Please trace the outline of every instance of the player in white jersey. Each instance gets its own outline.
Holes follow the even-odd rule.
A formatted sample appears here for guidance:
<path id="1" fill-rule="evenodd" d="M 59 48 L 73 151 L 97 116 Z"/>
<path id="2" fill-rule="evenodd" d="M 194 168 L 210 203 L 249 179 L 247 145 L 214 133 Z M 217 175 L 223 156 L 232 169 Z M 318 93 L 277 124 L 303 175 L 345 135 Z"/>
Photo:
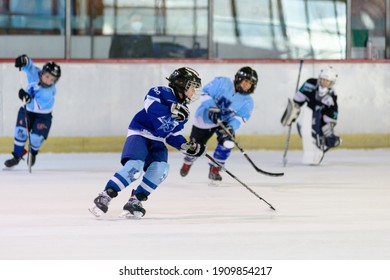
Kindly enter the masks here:
<path id="1" fill-rule="evenodd" d="M 242 124 L 246 122 L 250 119 L 254 104 L 251 94 L 253 94 L 258 82 L 258 76 L 256 71 L 250 67 L 246 66 L 239 69 L 235 75 L 234 81 L 227 77 L 216 77 L 209 83 L 203 87 L 203 93 L 201 97 L 201 103 L 195 113 L 190 139 L 194 142 L 204 144 L 216 133 L 218 144 L 213 155 L 214 158 L 219 164 L 224 165 L 230 154 L 234 146 L 233 137 Z M 196 158 L 190 155 L 186 155 L 180 173 L 183 177 L 187 175 Z M 208 178 L 214 181 L 221 181 L 220 167 L 211 162 Z M 222 123 L 229 133 L 221 127 L 220 123 Z"/>
<path id="2" fill-rule="evenodd" d="M 144 99 L 144 106 L 133 118 L 128 128 L 127 138 L 122 151 L 121 162 L 122 166 L 108 181 L 104 189 L 94 201 L 95 205 L 89 210 L 97 217 L 107 212 L 110 201 L 133 182 L 143 175 L 140 183 L 132 192 L 129 200 L 124 206 L 122 216 L 134 216 L 139 218 L 145 215 L 146 211 L 140 201 L 146 201 L 151 193 L 164 181 L 168 174 L 169 169 L 167 144 L 186 154 L 196 157 L 201 156 L 205 150 L 204 145 L 187 141 L 181 133 L 190 113 L 187 105 L 196 99 L 197 91 L 201 86 L 201 79 L 196 71 L 186 66 L 175 70 L 167 79 L 169 82 L 168 86 L 157 86 L 150 89 Z"/>

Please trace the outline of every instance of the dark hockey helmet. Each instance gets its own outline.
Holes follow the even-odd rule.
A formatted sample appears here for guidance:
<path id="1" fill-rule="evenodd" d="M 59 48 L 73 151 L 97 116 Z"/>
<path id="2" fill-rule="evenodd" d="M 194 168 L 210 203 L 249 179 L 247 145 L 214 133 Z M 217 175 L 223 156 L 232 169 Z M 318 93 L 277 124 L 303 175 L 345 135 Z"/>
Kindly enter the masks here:
<path id="1" fill-rule="evenodd" d="M 169 82 L 169 86 L 174 90 L 175 94 L 181 104 L 184 102 L 189 103 L 195 100 L 197 96 L 188 97 L 186 94 L 189 88 L 193 85 L 198 90 L 201 86 L 201 79 L 198 74 L 194 69 L 187 67 L 183 67 L 175 70 L 173 72 L 168 78 L 166 78 Z"/>
<path id="2" fill-rule="evenodd" d="M 61 76 L 61 70 L 60 66 L 55 63 L 56 62 L 48 61 L 42 68 L 41 74 L 42 72 L 42 74 L 46 72 L 50 73 L 50 74 L 56 78 L 56 82 L 58 81 Z"/>
<path id="3" fill-rule="evenodd" d="M 238 70 L 235 76 L 234 82 L 235 90 L 235 91 L 240 93 L 243 94 L 249 94 L 253 93 L 257 85 L 258 81 L 258 76 L 256 71 L 250 67 L 246 66 Z M 242 89 L 240 84 L 242 80 L 243 80 L 246 79 L 253 83 L 250 89 L 246 91 Z"/>

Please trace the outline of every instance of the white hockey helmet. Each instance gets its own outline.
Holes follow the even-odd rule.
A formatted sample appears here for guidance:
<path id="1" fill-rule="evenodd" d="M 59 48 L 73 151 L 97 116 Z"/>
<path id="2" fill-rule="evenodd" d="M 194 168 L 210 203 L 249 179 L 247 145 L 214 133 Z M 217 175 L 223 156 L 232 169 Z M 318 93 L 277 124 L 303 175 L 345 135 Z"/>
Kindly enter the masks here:
<path id="1" fill-rule="evenodd" d="M 338 76 L 336 72 L 334 70 L 332 66 L 328 66 L 327 68 L 322 69 L 319 75 L 318 84 L 319 82 L 319 90 L 320 96 L 325 95 L 328 91 L 328 90 L 332 89 L 336 82 L 336 80 Z"/>
<path id="2" fill-rule="evenodd" d="M 334 85 L 338 76 L 336 72 L 335 71 L 332 66 L 329 66 L 328 68 L 322 69 L 319 75 L 319 79 L 321 79 L 326 80 L 331 82 L 330 86 L 326 86 L 329 88 L 332 88 Z"/>

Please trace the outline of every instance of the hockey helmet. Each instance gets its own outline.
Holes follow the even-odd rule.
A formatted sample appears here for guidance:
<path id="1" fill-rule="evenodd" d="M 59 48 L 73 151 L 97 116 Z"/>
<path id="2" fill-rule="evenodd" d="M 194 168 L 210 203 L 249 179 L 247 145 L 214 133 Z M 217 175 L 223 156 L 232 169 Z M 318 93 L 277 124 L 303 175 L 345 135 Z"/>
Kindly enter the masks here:
<path id="1" fill-rule="evenodd" d="M 330 82 L 327 88 L 332 88 L 336 82 L 337 78 L 337 74 L 334 70 L 332 66 L 330 66 L 326 68 L 321 70 L 320 74 L 318 77 L 320 81 L 318 82 L 321 82 L 321 80 L 325 80 Z"/>
<path id="2" fill-rule="evenodd" d="M 334 70 L 332 66 L 329 66 L 329 67 L 322 69 L 319 75 L 319 77 L 318 81 L 320 94 L 329 90 L 330 89 L 332 89 L 336 82 L 336 80 L 338 76 L 336 72 Z"/>
<path id="3" fill-rule="evenodd" d="M 253 93 L 257 85 L 258 80 L 258 76 L 256 71 L 250 67 L 246 66 L 238 70 L 235 76 L 234 83 L 235 88 L 236 92 L 238 92 L 242 94 L 249 94 Z M 246 79 L 252 83 L 252 85 L 250 89 L 246 91 L 243 90 L 240 85 L 242 80 L 243 80 Z"/>
<path id="4" fill-rule="evenodd" d="M 61 76 L 61 69 L 59 65 L 54 62 L 50 61 L 43 66 L 41 71 L 41 75 L 45 73 L 48 73 L 55 77 L 55 82 L 57 82 Z"/>
<path id="5" fill-rule="evenodd" d="M 169 86 L 174 90 L 175 94 L 181 104 L 184 102 L 189 103 L 192 101 L 196 100 L 200 93 L 195 95 L 195 93 L 191 98 L 186 95 L 188 90 L 193 85 L 195 89 L 199 89 L 201 86 L 201 79 L 198 74 L 194 69 L 187 67 L 183 67 L 175 70 L 173 72 L 168 78 L 166 78 L 169 82 Z"/>

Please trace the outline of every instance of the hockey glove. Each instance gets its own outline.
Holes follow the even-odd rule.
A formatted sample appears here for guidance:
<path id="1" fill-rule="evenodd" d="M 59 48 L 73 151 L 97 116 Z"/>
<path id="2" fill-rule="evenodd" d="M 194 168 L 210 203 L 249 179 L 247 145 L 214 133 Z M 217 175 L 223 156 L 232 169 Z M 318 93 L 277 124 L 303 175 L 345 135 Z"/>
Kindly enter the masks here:
<path id="1" fill-rule="evenodd" d="M 340 137 L 335 135 L 334 133 L 334 129 L 335 123 L 327 123 L 322 127 L 322 131 L 324 135 L 325 139 L 325 145 L 330 148 L 339 146 L 341 142 L 341 141 Z"/>
<path id="2" fill-rule="evenodd" d="M 218 107 L 214 106 L 208 109 L 208 117 L 213 123 L 218 124 L 218 122 L 221 118 L 221 111 Z"/>
<path id="3" fill-rule="evenodd" d="M 339 146 L 341 144 L 341 140 L 339 136 L 333 135 L 332 136 L 326 137 L 325 138 L 325 142 L 326 146 L 330 148 Z"/>
<path id="4" fill-rule="evenodd" d="M 190 142 L 183 143 L 181 146 L 181 150 L 184 154 L 195 157 L 199 157 L 203 155 L 206 149 L 206 146 L 202 144 L 196 143 L 190 141 Z"/>
<path id="5" fill-rule="evenodd" d="M 234 143 L 235 134 L 234 129 L 230 126 L 225 126 L 226 130 L 223 128 L 222 127 L 218 130 L 217 131 L 217 137 L 218 143 L 222 144 L 225 148 L 231 149 L 233 148 L 235 144 Z"/>
<path id="6" fill-rule="evenodd" d="M 296 103 L 290 99 L 288 99 L 288 104 L 286 109 L 281 119 L 281 122 L 283 126 L 289 126 L 296 120 L 300 113 L 300 105 Z"/>
<path id="7" fill-rule="evenodd" d="M 26 103 L 30 103 L 31 102 L 31 98 L 29 94 L 23 89 L 20 89 L 19 92 L 19 98 L 23 101 L 25 100 Z"/>
<path id="8" fill-rule="evenodd" d="M 181 104 L 177 103 L 173 103 L 171 107 L 171 109 L 172 117 L 176 119 L 177 121 L 181 122 L 187 120 L 190 114 L 189 109 L 185 106 Z"/>
<path id="9" fill-rule="evenodd" d="M 20 55 L 22 56 L 18 56 L 15 60 L 15 67 L 20 69 L 28 64 L 28 61 L 29 59 L 27 55 Z"/>

